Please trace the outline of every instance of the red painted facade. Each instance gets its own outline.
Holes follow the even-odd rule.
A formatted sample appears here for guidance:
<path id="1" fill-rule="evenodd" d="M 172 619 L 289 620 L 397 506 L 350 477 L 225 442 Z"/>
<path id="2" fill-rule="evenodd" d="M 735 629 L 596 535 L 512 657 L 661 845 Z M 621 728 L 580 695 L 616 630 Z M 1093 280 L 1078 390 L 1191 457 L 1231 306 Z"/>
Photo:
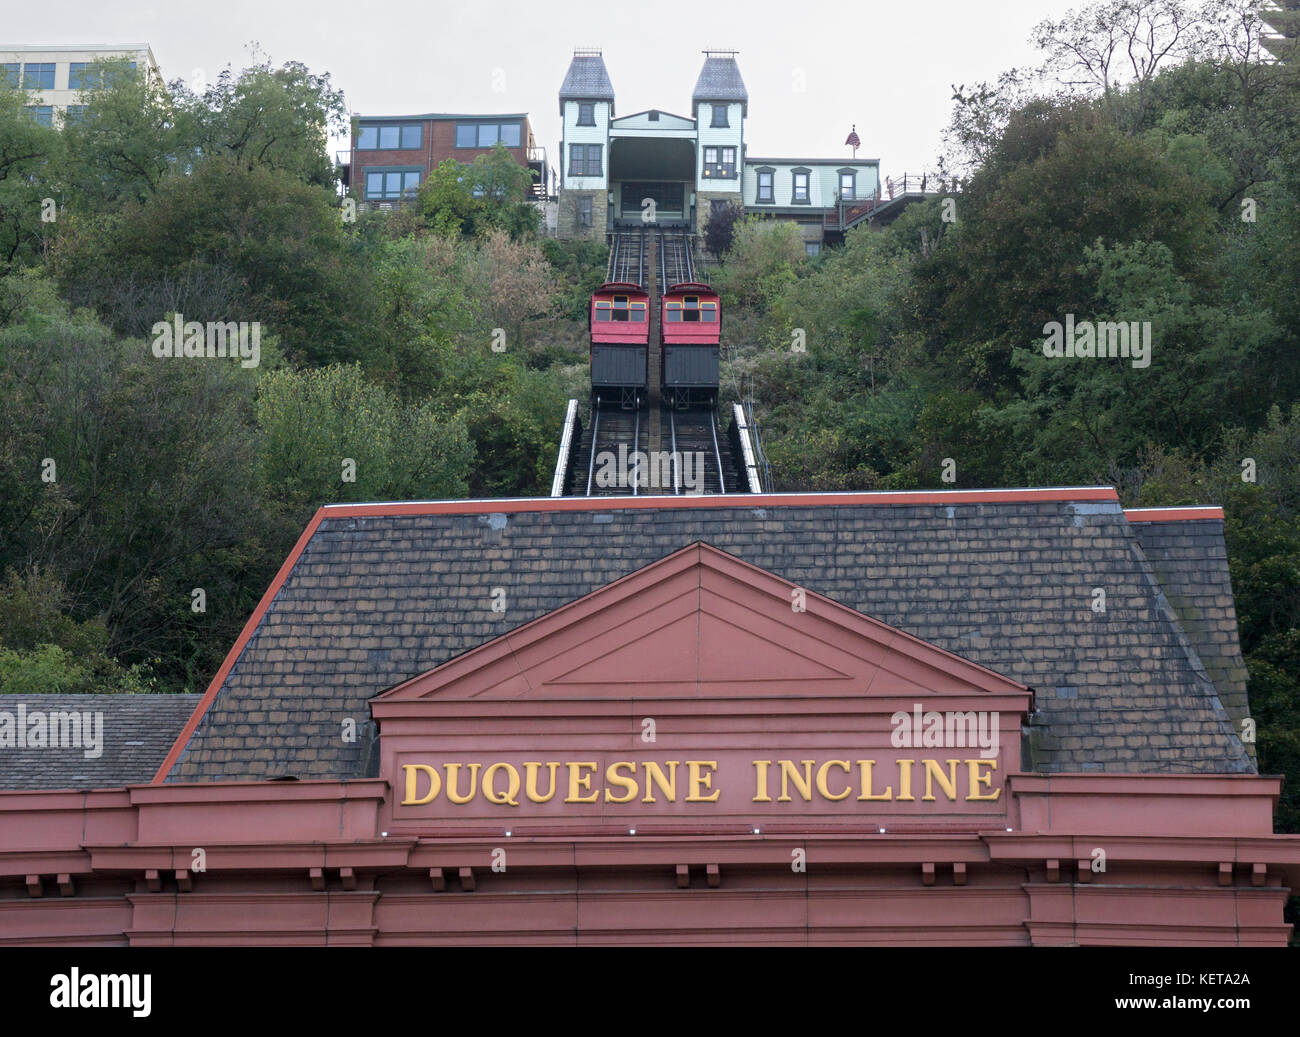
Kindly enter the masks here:
<path id="1" fill-rule="evenodd" d="M 1282 904 L 1300 874 L 1300 837 L 1271 834 L 1280 779 L 1250 775 L 1039 774 L 1021 772 L 1020 726 L 1033 701 L 1031 689 L 698 543 L 395 687 L 371 701 L 382 736 L 379 778 L 348 781 L 164 784 L 101 791 L 0 793 L 0 943 L 155 944 L 665 943 L 956 944 L 1285 944 Z M 986 715 L 997 746 L 897 745 L 898 714 Z M 169 770 L 203 706 L 161 772 Z"/>

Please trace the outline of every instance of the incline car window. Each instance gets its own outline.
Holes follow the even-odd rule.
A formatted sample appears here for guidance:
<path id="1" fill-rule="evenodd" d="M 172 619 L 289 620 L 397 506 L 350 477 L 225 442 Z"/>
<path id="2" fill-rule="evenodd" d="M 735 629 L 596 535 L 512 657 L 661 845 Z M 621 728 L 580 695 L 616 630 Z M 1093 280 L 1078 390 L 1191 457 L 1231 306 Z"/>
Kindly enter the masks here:
<path id="1" fill-rule="evenodd" d="M 608 300 L 596 300 L 595 320 L 599 322 L 609 321 L 642 323 L 646 318 L 646 306 L 644 302 L 634 301 L 630 302 L 626 296 L 615 296 L 612 302 Z"/>
<path id="2" fill-rule="evenodd" d="M 698 296 L 685 296 L 681 302 L 669 300 L 666 304 L 666 320 L 673 323 L 682 322 L 694 322 L 715 323 L 717 319 L 717 304 L 713 302 L 700 302 Z"/>

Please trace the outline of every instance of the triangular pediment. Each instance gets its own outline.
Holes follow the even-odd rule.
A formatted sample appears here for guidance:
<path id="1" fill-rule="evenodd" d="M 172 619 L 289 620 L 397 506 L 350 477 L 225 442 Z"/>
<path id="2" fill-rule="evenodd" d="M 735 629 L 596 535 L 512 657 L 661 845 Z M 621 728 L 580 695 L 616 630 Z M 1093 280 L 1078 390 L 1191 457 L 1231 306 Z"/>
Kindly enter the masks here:
<path id="1" fill-rule="evenodd" d="M 696 543 L 391 689 L 371 701 L 373 705 L 440 700 L 590 700 L 872 696 L 916 698 L 929 695 L 1028 694 L 1024 686 L 703 543 Z"/>

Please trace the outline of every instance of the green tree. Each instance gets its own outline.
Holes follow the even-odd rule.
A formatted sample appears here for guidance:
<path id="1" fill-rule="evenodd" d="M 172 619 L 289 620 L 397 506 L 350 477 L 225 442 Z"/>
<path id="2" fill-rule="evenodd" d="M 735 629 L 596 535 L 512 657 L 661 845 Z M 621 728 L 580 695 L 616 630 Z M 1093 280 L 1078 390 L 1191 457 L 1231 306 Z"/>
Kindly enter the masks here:
<path id="1" fill-rule="evenodd" d="M 463 417 L 426 403 L 403 404 L 396 395 L 368 381 L 358 365 L 337 365 L 303 372 L 284 370 L 264 374 L 257 397 L 257 419 L 261 434 L 259 457 L 261 486 L 269 499 L 304 523 L 312 510 L 324 504 L 347 501 L 444 498 L 464 496 L 473 455 Z"/>

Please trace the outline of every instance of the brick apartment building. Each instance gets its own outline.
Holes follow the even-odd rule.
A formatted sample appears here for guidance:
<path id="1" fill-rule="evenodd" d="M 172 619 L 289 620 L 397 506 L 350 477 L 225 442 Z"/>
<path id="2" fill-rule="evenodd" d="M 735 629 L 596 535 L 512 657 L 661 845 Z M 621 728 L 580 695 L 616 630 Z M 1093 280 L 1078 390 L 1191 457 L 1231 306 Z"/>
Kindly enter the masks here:
<path id="1" fill-rule="evenodd" d="M 354 119 L 345 185 L 353 196 L 366 205 L 385 209 L 411 196 L 438 165 L 449 159 L 468 164 L 501 143 L 518 163 L 534 171 L 533 197 L 541 201 L 550 195 L 552 177 L 544 149 L 537 146 L 527 113 L 487 114 L 428 114 L 396 116 L 364 116 Z"/>

